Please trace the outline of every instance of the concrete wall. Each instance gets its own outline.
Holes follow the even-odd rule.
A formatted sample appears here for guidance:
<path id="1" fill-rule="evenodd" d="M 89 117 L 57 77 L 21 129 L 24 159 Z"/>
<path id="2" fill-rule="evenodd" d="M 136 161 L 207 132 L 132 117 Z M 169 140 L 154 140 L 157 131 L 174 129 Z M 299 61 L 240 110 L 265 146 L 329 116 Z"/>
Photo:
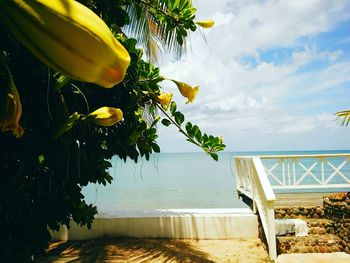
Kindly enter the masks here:
<path id="1" fill-rule="evenodd" d="M 179 238 L 202 239 L 223 239 L 244 237 L 247 238 L 254 238 L 258 237 L 258 230 L 257 217 L 248 209 L 179 209 L 161 210 L 121 211 L 113 216 L 107 217 L 100 215 L 96 218 L 90 230 L 85 227 L 78 227 L 75 223 L 71 223 L 71 227 L 68 232 L 65 226 L 58 232 L 53 233 L 53 240 L 75 240 L 92 239 L 104 237 L 116 237 L 163 238 Z"/>

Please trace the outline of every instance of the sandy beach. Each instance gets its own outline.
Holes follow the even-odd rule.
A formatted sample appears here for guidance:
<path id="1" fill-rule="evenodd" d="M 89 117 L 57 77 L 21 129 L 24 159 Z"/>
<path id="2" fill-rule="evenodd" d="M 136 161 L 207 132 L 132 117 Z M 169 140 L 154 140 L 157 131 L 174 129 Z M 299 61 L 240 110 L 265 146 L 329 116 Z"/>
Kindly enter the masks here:
<path id="1" fill-rule="evenodd" d="M 52 243 L 47 251 L 47 255 L 42 257 L 38 258 L 38 262 L 53 262 L 57 263 L 72 262 L 155 262 L 227 262 L 258 263 L 269 262 L 268 255 L 260 239 L 243 239 L 245 238 L 222 240 L 195 240 L 173 239 L 143 239 L 121 238 L 107 238 L 93 240 L 58 242 Z"/>

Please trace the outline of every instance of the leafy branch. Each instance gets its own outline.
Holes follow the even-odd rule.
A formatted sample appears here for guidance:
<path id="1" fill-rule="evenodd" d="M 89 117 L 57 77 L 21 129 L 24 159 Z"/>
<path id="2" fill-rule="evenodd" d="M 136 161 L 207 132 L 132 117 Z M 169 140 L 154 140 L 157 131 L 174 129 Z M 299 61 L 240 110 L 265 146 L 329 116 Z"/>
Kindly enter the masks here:
<path id="1" fill-rule="evenodd" d="M 218 157 L 217 152 L 224 150 L 225 146 L 221 138 L 212 136 L 213 135 L 207 135 L 206 133 L 202 133 L 198 126 L 194 125 L 190 122 L 186 122 L 185 129 L 182 128 L 182 125 L 185 121 L 184 115 L 177 110 L 176 102 L 172 101 L 170 107 L 170 115 L 160 106 L 156 104 L 157 108 L 167 117 L 161 121 L 164 126 L 170 126 L 171 124 L 175 125 L 182 134 L 186 137 L 188 141 L 201 148 L 215 160 L 218 161 Z"/>

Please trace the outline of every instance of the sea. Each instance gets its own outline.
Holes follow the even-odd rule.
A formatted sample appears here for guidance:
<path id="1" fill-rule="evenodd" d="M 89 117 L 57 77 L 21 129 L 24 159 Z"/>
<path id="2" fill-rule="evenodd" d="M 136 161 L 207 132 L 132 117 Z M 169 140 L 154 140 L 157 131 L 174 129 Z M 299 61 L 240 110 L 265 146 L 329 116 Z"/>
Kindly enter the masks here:
<path id="1" fill-rule="evenodd" d="M 117 158 L 111 159 L 112 167 L 109 171 L 113 178 L 112 183 L 105 186 L 97 184 L 91 184 L 82 189 L 86 202 L 96 205 L 99 214 L 111 215 L 117 211 L 134 210 L 185 208 L 242 208 L 247 206 L 237 197 L 234 160 L 234 156 L 285 155 L 320 154 L 350 153 L 345 151 L 291 151 L 247 152 L 227 152 L 219 153 L 219 160 L 217 163 L 204 153 L 162 153 L 152 155 L 149 161 L 142 159 L 135 163 L 131 160 L 123 161 Z"/>

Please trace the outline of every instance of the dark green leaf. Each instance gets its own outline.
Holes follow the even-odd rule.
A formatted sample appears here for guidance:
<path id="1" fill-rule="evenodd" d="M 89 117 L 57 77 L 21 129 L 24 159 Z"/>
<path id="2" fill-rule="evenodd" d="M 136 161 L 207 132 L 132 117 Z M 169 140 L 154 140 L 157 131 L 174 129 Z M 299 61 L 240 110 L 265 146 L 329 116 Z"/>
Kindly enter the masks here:
<path id="1" fill-rule="evenodd" d="M 179 112 L 175 112 L 174 115 L 175 121 L 180 127 L 184 121 L 184 116 L 183 114 Z"/>
<path id="2" fill-rule="evenodd" d="M 177 107 L 177 106 L 175 102 L 173 100 L 170 105 L 170 111 L 173 116 L 176 111 Z"/>
<path id="3" fill-rule="evenodd" d="M 218 161 L 218 155 L 216 153 L 210 152 L 209 151 L 209 155 L 216 161 Z"/>
<path id="4" fill-rule="evenodd" d="M 192 127 L 192 123 L 188 122 L 187 122 L 185 127 L 188 134 L 192 137 L 193 137 Z"/>
<path id="5" fill-rule="evenodd" d="M 161 123 L 165 126 L 167 126 L 171 125 L 171 121 L 170 121 L 167 119 L 162 119 Z"/>

